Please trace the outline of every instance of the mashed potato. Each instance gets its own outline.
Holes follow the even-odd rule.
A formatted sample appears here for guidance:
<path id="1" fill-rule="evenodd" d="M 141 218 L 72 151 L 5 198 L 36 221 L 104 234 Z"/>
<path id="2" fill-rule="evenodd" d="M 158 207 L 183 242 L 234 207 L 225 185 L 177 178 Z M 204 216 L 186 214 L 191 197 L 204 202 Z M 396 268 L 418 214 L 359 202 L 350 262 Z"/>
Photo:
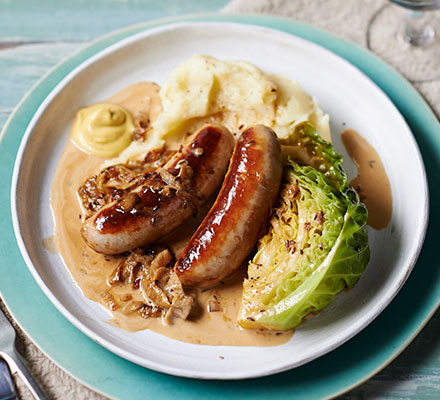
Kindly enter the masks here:
<path id="1" fill-rule="evenodd" d="M 249 63 L 241 61 L 221 61 L 207 55 L 195 55 L 175 68 L 161 88 L 160 96 L 164 110 L 152 124 L 146 141 L 142 143 L 134 142 L 116 159 L 112 159 L 110 163 L 125 162 L 155 148 L 161 147 L 166 141 L 168 146 L 177 148 L 188 133 L 192 133 L 202 125 L 209 122 L 223 123 L 237 138 L 243 129 L 256 124 L 263 124 L 272 128 L 280 138 L 287 138 L 296 124 L 305 121 L 311 122 L 325 140 L 330 140 L 329 116 L 323 113 L 314 99 L 303 91 L 298 83 L 282 76 L 266 73 Z"/>

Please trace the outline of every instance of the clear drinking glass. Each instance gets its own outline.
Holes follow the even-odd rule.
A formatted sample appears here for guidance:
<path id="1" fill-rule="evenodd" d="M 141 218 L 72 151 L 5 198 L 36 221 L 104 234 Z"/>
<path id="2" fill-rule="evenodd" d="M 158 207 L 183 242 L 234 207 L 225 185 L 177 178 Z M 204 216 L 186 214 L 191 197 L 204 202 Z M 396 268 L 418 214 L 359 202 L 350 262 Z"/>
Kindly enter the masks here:
<path id="1" fill-rule="evenodd" d="M 374 14 L 368 26 L 367 39 L 367 44 L 370 49 L 398 70 L 411 81 L 420 82 L 440 79 L 440 39 L 436 32 L 434 27 L 440 27 L 440 10 L 440 0 L 389 0 L 389 3 L 385 5 Z"/>

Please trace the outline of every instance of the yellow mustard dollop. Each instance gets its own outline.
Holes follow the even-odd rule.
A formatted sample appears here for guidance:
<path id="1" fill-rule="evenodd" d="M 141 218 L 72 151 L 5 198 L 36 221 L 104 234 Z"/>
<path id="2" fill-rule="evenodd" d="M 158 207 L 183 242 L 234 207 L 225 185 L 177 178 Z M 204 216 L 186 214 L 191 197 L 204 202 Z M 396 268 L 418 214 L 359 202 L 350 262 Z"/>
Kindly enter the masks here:
<path id="1" fill-rule="evenodd" d="M 113 157 L 117 155 L 130 144 L 132 140 L 134 127 L 133 118 L 129 111 L 120 106 L 108 103 L 98 103 L 79 110 L 74 123 L 72 136 L 77 145 L 87 153 L 100 157 Z"/>

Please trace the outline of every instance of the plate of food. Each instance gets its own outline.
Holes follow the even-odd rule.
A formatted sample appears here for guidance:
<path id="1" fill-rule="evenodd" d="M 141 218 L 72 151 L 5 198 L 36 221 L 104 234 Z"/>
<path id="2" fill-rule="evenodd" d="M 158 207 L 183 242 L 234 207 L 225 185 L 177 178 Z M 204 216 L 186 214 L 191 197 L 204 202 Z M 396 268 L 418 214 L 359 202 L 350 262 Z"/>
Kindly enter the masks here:
<path id="1" fill-rule="evenodd" d="M 339 347 L 371 323 L 394 298 L 411 272 L 423 243 L 428 217 L 428 191 L 422 158 L 409 128 L 391 101 L 366 75 L 340 57 L 306 40 L 264 27 L 222 22 L 179 22 L 139 32 L 113 44 L 84 61 L 59 82 L 38 109 L 27 128 L 17 156 L 12 183 L 12 215 L 17 242 L 34 279 L 58 310 L 82 332 L 115 354 L 144 367 L 178 376 L 207 379 L 238 379 L 265 376 L 301 366 Z"/>

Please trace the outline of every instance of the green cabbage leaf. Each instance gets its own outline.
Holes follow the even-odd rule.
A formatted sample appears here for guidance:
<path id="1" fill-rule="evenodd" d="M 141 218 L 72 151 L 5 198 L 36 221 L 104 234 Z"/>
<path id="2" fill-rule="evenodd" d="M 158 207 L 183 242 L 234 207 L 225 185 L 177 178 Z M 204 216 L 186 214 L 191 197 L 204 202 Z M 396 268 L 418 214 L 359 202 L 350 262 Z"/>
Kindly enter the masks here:
<path id="1" fill-rule="evenodd" d="M 334 151 L 332 145 L 323 141 L 310 124 L 302 124 L 286 145 L 298 148 L 295 160 L 312 165 L 300 165 L 289 158 L 286 163 L 278 206 L 270 221 L 268 233 L 260 239 L 257 252 L 248 267 L 248 278 L 244 281 L 242 302 L 238 322 L 243 328 L 260 328 L 283 331 L 291 329 L 301 324 L 307 316 L 318 313 L 327 306 L 340 291 L 346 288 L 351 289 L 356 283 L 365 269 L 370 257 L 366 230 L 367 212 L 358 195 L 350 186 L 341 167 L 342 157 Z"/>
<path id="2" fill-rule="evenodd" d="M 312 166 L 333 182 L 338 187 L 340 191 L 346 190 L 349 185 L 346 175 L 342 168 L 343 158 L 340 154 L 336 153 L 331 143 L 327 142 L 320 137 L 316 129 L 309 122 L 302 122 L 296 126 L 292 134 L 288 138 L 281 141 L 283 152 L 290 159 L 302 165 Z"/>

